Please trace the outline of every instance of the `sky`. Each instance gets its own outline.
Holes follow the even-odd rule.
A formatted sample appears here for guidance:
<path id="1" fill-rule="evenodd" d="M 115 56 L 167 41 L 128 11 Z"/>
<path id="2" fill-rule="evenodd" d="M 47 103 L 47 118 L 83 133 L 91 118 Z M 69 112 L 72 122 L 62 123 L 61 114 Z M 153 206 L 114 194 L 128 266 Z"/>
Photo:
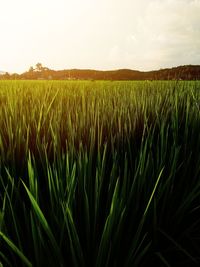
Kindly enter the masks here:
<path id="1" fill-rule="evenodd" d="M 200 0 L 16 0 L 0 0 L 0 70 L 5 71 L 22 73 L 39 62 L 48 67 L 54 69 L 84 68 L 104 70 L 126 68 L 141 70 L 149 70 L 191 64 L 200 64 Z"/>

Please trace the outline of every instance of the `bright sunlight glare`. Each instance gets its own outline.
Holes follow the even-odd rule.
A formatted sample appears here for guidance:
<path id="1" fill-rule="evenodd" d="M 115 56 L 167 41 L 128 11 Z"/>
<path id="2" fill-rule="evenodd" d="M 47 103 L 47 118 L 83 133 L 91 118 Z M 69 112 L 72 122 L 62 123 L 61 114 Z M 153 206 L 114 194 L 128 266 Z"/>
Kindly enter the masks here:
<path id="1" fill-rule="evenodd" d="M 184 64 L 196 64 L 200 62 L 200 0 L 194 0 L 81 0 L 28 0 L 0 0 L 0 26 L 1 30 L 0 51 L 0 70 L 12 72 L 22 72 L 38 62 L 55 69 L 78 68 L 109 69 L 128 68 L 145 70 Z"/>

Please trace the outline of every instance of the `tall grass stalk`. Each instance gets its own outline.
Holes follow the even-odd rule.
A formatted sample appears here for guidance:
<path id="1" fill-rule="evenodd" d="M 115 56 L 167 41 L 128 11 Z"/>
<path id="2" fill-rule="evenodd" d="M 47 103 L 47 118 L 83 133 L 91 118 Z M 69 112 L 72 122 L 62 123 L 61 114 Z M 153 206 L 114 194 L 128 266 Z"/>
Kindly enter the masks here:
<path id="1" fill-rule="evenodd" d="M 200 116 L 198 104 L 200 100 L 200 82 L 170 82 L 160 81 L 154 82 L 64 81 L 0 81 L 0 262 L 6 266 L 116 266 L 198 266 L 200 262 L 200 247 L 199 243 L 200 233 L 200 154 Z"/>

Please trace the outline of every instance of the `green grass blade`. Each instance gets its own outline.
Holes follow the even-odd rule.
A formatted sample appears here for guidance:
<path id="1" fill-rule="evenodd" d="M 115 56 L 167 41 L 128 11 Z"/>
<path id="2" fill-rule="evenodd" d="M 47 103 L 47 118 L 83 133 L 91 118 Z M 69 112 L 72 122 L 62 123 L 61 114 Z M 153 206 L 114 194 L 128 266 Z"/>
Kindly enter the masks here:
<path id="1" fill-rule="evenodd" d="M 31 263 L 23 253 L 20 249 L 18 249 L 16 245 L 7 237 L 6 236 L 5 234 L 0 231 L 0 235 L 10 248 L 11 250 L 17 254 L 25 265 L 29 267 L 32 267 L 32 264 Z"/>

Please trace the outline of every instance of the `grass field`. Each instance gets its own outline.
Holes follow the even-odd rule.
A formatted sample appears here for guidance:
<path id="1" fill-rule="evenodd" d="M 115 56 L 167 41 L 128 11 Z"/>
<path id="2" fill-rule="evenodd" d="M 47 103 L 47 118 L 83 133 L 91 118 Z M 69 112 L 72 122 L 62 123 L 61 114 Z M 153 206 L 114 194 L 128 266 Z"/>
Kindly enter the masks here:
<path id="1" fill-rule="evenodd" d="M 5 266 L 93 266 L 97 267 L 166 266 L 199 266 L 200 262 L 200 82 L 154 81 L 137 82 L 83 81 L 0 81 L 0 262 Z"/>

